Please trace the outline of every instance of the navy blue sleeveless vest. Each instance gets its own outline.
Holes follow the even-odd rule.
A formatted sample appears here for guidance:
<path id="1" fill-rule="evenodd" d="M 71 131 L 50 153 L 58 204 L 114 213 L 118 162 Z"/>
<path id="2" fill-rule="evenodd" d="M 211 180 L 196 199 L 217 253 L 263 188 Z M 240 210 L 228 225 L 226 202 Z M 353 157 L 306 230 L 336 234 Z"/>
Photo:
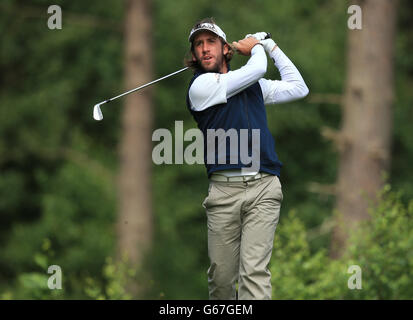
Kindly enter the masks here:
<path id="1" fill-rule="evenodd" d="M 260 129 L 260 166 L 259 171 L 279 176 L 282 165 L 275 151 L 275 142 L 268 128 L 266 110 L 260 85 L 256 82 L 231 98 L 227 99 L 227 103 L 212 106 L 202 111 L 195 111 L 191 109 L 189 97 L 189 89 L 194 81 L 203 72 L 196 72 L 190 82 L 187 93 L 186 100 L 187 106 L 192 115 L 197 123 L 199 129 L 203 132 L 204 138 L 204 162 L 207 170 L 208 178 L 214 172 L 222 170 L 251 167 L 251 164 L 243 164 L 240 157 L 240 152 L 238 152 L 238 161 L 235 165 L 230 163 L 229 144 L 229 137 L 226 142 L 226 164 L 218 164 L 217 142 L 215 145 L 215 160 L 214 164 L 207 164 L 207 129 L 216 129 L 222 128 L 226 132 L 230 129 L 235 129 L 238 133 L 238 142 L 240 139 L 240 129 L 248 129 L 248 155 L 252 156 L 251 137 L 252 129 Z"/>

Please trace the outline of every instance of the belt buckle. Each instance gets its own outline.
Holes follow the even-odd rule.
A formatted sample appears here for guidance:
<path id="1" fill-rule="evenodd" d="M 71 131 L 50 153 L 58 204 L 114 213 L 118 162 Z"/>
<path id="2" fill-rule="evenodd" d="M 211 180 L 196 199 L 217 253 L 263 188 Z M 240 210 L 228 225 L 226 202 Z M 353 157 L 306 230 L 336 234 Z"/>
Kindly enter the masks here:
<path id="1" fill-rule="evenodd" d="M 257 177 L 259 174 L 252 176 L 243 176 L 243 180 L 244 182 L 251 181 L 258 179 L 258 177 Z"/>
<path id="2" fill-rule="evenodd" d="M 254 177 L 256 176 L 241 176 L 243 177 L 243 181 L 246 182 L 254 180 Z"/>

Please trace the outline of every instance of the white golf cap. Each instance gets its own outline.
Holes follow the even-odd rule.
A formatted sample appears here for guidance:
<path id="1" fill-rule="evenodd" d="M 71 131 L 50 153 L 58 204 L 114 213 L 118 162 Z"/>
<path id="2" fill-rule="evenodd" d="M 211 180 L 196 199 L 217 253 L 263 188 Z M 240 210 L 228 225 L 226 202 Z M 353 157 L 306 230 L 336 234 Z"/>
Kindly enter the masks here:
<path id="1" fill-rule="evenodd" d="M 196 25 L 191 31 L 188 40 L 190 41 L 188 42 L 192 42 L 196 34 L 197 33 L 201 31 L 208 31 L 212 32 L 223 39 L 226 43 L 227 42 L 225 33 L 224 33 L 220 27 L 215 24 L 211 23 L 203 23 Z"/>

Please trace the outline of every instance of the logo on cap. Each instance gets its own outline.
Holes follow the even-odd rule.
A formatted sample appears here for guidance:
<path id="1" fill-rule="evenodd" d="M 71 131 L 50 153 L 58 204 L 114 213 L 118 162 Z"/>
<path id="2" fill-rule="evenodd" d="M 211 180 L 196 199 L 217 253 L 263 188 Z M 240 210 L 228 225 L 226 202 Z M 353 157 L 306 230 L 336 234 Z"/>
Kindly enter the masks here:
<path id="1" fill-rule="evenodd" d="M 225 34 L 220 27 L 215 24 L 209 23 L 203 23 L 196 26 L 191 30 L 189 38 L 188 39 L 190 43 L 192 41 L 194 36 L 195 36 L 195 33 L 204 30 L 210 31 L 212 32 L 226 41 L 226 36 Z"/>

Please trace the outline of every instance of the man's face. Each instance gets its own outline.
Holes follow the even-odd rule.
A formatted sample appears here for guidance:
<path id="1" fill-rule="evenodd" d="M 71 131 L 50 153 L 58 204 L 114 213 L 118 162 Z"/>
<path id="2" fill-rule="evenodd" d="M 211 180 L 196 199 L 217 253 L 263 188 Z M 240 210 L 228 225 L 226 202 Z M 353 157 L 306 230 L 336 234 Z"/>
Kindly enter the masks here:
<path id="1" fill-rule="evenodd" d="M 193 43 L 194 52 L 193 59 L 198 61 L 199 65 L 207 72 L 216 72 L 227 73 L 227 68 L 226 63 L 224 57 L 224 55 L 228 53 L 228 45 L 224 45 L 219 37 L 213 33 L 208 31 L 204 31 L 206 32 L 201 32 L 195 36 Z"/>

